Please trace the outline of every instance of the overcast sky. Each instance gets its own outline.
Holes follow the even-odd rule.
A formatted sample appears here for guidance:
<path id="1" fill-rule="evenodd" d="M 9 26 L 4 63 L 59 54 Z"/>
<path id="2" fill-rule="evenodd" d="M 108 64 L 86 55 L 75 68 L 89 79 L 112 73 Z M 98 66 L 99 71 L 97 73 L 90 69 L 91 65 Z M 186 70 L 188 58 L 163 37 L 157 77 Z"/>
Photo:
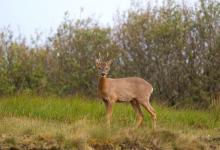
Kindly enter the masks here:
<path id="1" fill-rule="evenodd" d="M 0 0 L 0 28 L 7 27 L 9 24 L 11 28 L 16 34 L 20 33 L 28 38 L 37 30 L 42 32 L 46 35 L 50 33 L 50 29 L 55 30 L 62 20 L 63 20 L 64 14 L 67 10 L 69 13 L 71 18 L 79 18 L 80 14 L 80 9 L 83 8 L 84 10 L 82 16 L 83 17 L 95 15 L 96 17 L 102 25 L 112 25 L 113 20 L 113 16 L 116 14 L 116 10 L 123 11 L 129 8 L 132 0 Z M 190 4 L 191 4 L 197 0 L 185 0 Z M 157 0 L 158 4 L 163 0 Z M 179 2 L 182 0 L 175 0 Z"/>

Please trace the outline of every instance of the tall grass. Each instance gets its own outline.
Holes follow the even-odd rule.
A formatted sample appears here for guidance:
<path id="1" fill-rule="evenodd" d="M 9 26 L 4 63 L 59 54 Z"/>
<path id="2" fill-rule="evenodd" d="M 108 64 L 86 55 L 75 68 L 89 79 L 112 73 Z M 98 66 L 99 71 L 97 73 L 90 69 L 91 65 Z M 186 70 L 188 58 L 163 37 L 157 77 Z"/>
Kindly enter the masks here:
<path id="1" fill-rule="evenodd" d="M 105 110 L 104 106 L 102 102 L 98 100 L 89 100 L 85 98 L 79 97 L 66 98 L 54 97 L 49 97 L 45 98 L 41 97 L 19 96 L 20 97 L 0 98 L 0 117 L 23 117 L 36 118 L 51 121 L 51 120 L 56 121 L 68 122 L 72 123 L 83 119 L 88 120 L 93 124 L 105 124 Z M 153 104 L 157 112 L 158 116 L 158 126 L 163 128 L 178 129 L 190 128 L 193 129 L 212 129 L 220 127 L 220 120 L 219 111 L 201 111 L 189 109 L 179 110 L 158 105 L 159 104 Z M 135 122 L 135 115 L 130 105 L 126 104 L 116 104 L 113 109 L 113 118 L 112 122 L 113 126 L 125 127 L 128 126 L 133 126 Z M 145 126 L 151 126 L 151 122 L 149 114 L 142 108 L 145 115 Z"/>

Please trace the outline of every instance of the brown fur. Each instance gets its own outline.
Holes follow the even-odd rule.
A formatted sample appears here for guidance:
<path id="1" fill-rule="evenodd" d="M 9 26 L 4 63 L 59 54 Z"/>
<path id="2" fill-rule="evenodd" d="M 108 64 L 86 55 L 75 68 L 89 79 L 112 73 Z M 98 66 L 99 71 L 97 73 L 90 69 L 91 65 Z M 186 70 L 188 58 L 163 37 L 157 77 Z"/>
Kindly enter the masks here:
<path id="1" fill-rule="evenodd" d="M 110 66 L 111 62 L 101 62 L 100 60 L 96 60 L 96 66 L 98 70 L 101 75 L 99 78 L 98 91 L 99 95 L 103 100 L 105 104 L 107 113 L 107 118 L 108 124 L 110 127 L 110 123 L 112 114 L 112 105 L 116 102 L 130 102 L 137 115 L 137 122 L 136 126 L 139 127 L 141 124 L 143 120 L 143 114 L 140 107 L 142 105 L 150 114 L 152 118 L 153 122 L 153 127 L 155 130 L 156 122 L 156 113 L 152 106 L 149 104 L 150 97 L 153 91 L 153 89 L 152 85 L 143 79 L 138 77 L 119 78 L 115 79 L 109 78 L 107 76 L 110 69 Z"/>

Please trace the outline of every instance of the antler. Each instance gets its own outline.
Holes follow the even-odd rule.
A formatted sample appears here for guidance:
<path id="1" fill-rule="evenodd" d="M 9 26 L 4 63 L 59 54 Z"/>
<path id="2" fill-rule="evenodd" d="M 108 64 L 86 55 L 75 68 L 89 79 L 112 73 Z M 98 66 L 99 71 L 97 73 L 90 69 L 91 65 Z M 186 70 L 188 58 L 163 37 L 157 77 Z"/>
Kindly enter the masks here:
<path id="1" fill-rule="evenodd" d="M 109 55 L 108 51 L 107 50 L 107 59 Z"/>

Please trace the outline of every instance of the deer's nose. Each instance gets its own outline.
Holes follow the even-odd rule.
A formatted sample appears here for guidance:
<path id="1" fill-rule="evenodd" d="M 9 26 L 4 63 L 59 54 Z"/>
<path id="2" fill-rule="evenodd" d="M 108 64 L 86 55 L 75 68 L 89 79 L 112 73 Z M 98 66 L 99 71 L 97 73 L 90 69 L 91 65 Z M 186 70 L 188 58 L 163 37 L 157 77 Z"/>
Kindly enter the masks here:
<path id="1" fill-rule="evenodd" d="M 102 76 L 105 76 L 105 73 L 101 73 Z"/>

